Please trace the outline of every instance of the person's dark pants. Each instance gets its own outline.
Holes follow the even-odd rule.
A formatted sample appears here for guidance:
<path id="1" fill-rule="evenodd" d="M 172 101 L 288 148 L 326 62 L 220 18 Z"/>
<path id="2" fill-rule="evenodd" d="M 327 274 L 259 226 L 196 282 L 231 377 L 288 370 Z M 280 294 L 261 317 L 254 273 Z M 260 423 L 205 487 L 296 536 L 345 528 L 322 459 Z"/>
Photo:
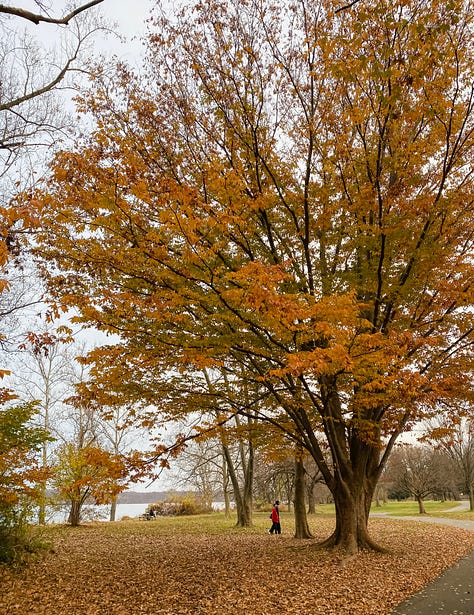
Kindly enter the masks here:
<path id="1" fill-rule="evenodd" d="M 273 521 L 272 526 L 269 532 L 270 532 L 270 534 L 276 533 L 274 534 L 281 534 L 281 527 L 280 522 L 274 522 Z"/>

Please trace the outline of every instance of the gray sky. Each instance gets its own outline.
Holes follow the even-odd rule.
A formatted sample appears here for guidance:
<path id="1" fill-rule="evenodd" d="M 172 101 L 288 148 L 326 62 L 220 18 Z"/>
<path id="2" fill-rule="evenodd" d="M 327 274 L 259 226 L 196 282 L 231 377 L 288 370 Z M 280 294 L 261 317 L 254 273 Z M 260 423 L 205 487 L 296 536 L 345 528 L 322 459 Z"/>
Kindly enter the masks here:
<path id="1" fill-rule="evenodd" d="M 117 32 L 127 38 L 126 43 L 120 43 L 112 38 L 110 38 L 99 45 L 106 51 L 110 51 L 127 60 L 132 60 L 135 56 L 140 54 L 140 50 L 141 46 L 138 39 L 146 32 L 146 26 L 145 21 L 150 16 L 151 8 L 157 4 L 158 0 L 105 0 L 100 6 L 100 10 L 107 18 L 117 23 Z"/>
<path id="2" fill-rule="evenodd" d="M 105 0 L 99 6 L 91 10 L 101 13 L 111 25 L 112 29 L 122 36 L 126 38 L 126 42 L 120 42 L 117 37 L 99 35 L 94 41 L 94 49 L 98 52 L 117 56 L 132 63 L 140 54 L 142 47 L 139 40 L 146 32 L 146 20 L 150 15 L 152 7 L 158 5 L 170 4 L 161 0 Z M 25 29 L 38 39 L 45 46 L 57 44 L 59 37 L 59 31 L 49 24 L 44 24 L 35 25 L 29 22 L 12 17 L 11 22 L 12 26 L 21 29 Z M 58 17 L 66 13 L 67 0 L 44 0 L 50 7 L 48 12 L 50 16 Z M 10 0 L 9 4 L 35 13 L 39 12 L 38 5 L 32 0 Z M 87 0 L 75 0 L 74 5 L 86 4 Z"/>
<path id="3" fill-rule="evenodd" d="M 157 4 L 157 0 L 106 0 L 101 4 L 101 9 L 109 18 L 117 20 L 121 32 L 128 35 L 133 35 L 144 31 L 144 22 L 150 13 L 151 7 Z"/>

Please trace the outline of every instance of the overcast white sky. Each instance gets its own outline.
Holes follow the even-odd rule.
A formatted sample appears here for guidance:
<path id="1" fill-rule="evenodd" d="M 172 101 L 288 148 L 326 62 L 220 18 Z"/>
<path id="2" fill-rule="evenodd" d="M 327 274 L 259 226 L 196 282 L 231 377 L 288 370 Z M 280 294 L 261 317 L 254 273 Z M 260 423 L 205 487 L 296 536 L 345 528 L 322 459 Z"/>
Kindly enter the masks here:
<path id="1" fill-rule="evenodd" d="M 146 26 L 145 21 L 150 15 L 152 7 L 158 3 L 158 0 L 106 0 L 100 5 L 100 9 L 106 18 L 117 23 L 117 32 L 127 38 L 126 43 L 119 43 L 116 39 L 110 38 L 103 42 L 100 46 L 127 60 L 133 59 L 135 55 L 140 53 L 140 46 L 139 39 L 146 31 Z"/>
<path id="2" fill-rule="evenodd" d="M 100 36 L 94 41 L 94 49 L 102 53 L 113 54 L 127 61 L 132 61 L 140 55 L 141 47 L 139 40 L 146 32 L 146 20 L 150 16 L 152 7 L 157 5 L 164 6 L 172 4 L 167 0 L 106 0 L 92 10 L 103 14 L 109 23 L 114 24 L 113 29 L 119 34 L 127 38 L 126 42 L 120 43 L 117 38 L 112 36 L 108 37 Z M 49 24 L 34 25 L 13 17 L 11 22 L 21 28 L 25 28 L 45 45 L 57 43 L 58 39 L 58 32 Z M 59 17 L 66 13 L 67 0 L 46 0 L 51 8 L 48 12 L 50 16 Z M 10 0 L 9 5 L 39 13 L 38 5 L 32 0 Z M 87 0 L 75 0 L 74 5 L 86 4 Z"/>
<path id="3" fill-rule="evenodd" d="M 118 21 L 120 29 L 124 34 L 133 35 L 144 31 L 143 23 L 150 13 L 151 7 L 158 4 L 158 0 L 105 0 L 100 6 L 105 15 Z"/>

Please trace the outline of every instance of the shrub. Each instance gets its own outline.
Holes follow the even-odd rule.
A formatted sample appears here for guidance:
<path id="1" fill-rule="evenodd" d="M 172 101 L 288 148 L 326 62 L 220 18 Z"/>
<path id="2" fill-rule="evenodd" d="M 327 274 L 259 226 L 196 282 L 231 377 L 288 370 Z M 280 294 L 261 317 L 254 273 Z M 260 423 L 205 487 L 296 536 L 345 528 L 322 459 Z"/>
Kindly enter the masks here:
<path id="1" fill-rule="evenodd" d="M 32 512 L 32 503 L 26 500 L 17 502 L 16 506 L 10 506 L 0 505 L 0 563 L 5 563 L 9 565 L 22 565 L 27 560 L 28 556 L 50 546 L 49 544 L 43 541 L 37 531 L 33 532 L 30 523 Z"/>
<path id="2" fill-rule="evenodd" d="M 185 495 L 175 495 L 170 496 L 164 501 L 151 504 L 147 507 L 145 514 L 151 516 L 180 516 L 201 514 L 210 512 L 213 510 L 201 504 L 198 497 L 193 494 Z"/>
<path id="3" fill-rule="evenodd" d="M 50 438 L 44 430 L 31 426 L 30 421 L 36 410 L 34 404 L 23 404 L 23 405 L 0 408 L 0 562 L 19 563 L 25 555 L 36 549 L 36 543 L 29 531 L 29 524 L 32 508 L 39 496 L 36 488 L 40 481 L 45 481 L 48 473 L 37 465 L 35 457 L 42 444 Z"/>

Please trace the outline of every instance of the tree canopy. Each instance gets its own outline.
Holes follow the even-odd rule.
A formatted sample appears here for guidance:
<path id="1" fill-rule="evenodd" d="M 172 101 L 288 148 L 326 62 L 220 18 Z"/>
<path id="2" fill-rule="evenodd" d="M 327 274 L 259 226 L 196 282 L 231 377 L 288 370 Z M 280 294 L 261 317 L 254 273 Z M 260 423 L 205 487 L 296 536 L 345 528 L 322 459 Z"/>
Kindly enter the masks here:
<path id="1" fill-rule="evenodd" d="M 51 292 L 65 306 L 77 309 L 80 321 L 120 336 L 120 341 L 92 352 L 97 385 L 129 399 L 154 400 L 168 417 L 191 407 L 210 406 L 225 412 L 253 413 L 280 426 L 311 453 L 336 501 L 337 527 L 329 542 L 351 550 L 372 544 L 366 528 L 372 493 L 398 435 L 435 410 L 439 401 L 472 397 L 473 94 L 473 3 L 457 0 L 367 0 L 339 8 L 330 0 L 272 3 L 261 0 L 227 0 L 189 6 L 170 20 L 157 14 L 151 26 L 145 71 L 137 77 L 121 66 L 113 82 L 99 74 L 80 109 L 93 115 L 97 125 L 92 135 L 55 157 L 51 180 L 43 192 L 27 199 L 43 224 L 37 241 Z M 197 375 L 204 367 L 220 373 L 231 386 L 207 394 Z M 253 400 L 238 394 L 247 381 L 255 384 Z"/>

